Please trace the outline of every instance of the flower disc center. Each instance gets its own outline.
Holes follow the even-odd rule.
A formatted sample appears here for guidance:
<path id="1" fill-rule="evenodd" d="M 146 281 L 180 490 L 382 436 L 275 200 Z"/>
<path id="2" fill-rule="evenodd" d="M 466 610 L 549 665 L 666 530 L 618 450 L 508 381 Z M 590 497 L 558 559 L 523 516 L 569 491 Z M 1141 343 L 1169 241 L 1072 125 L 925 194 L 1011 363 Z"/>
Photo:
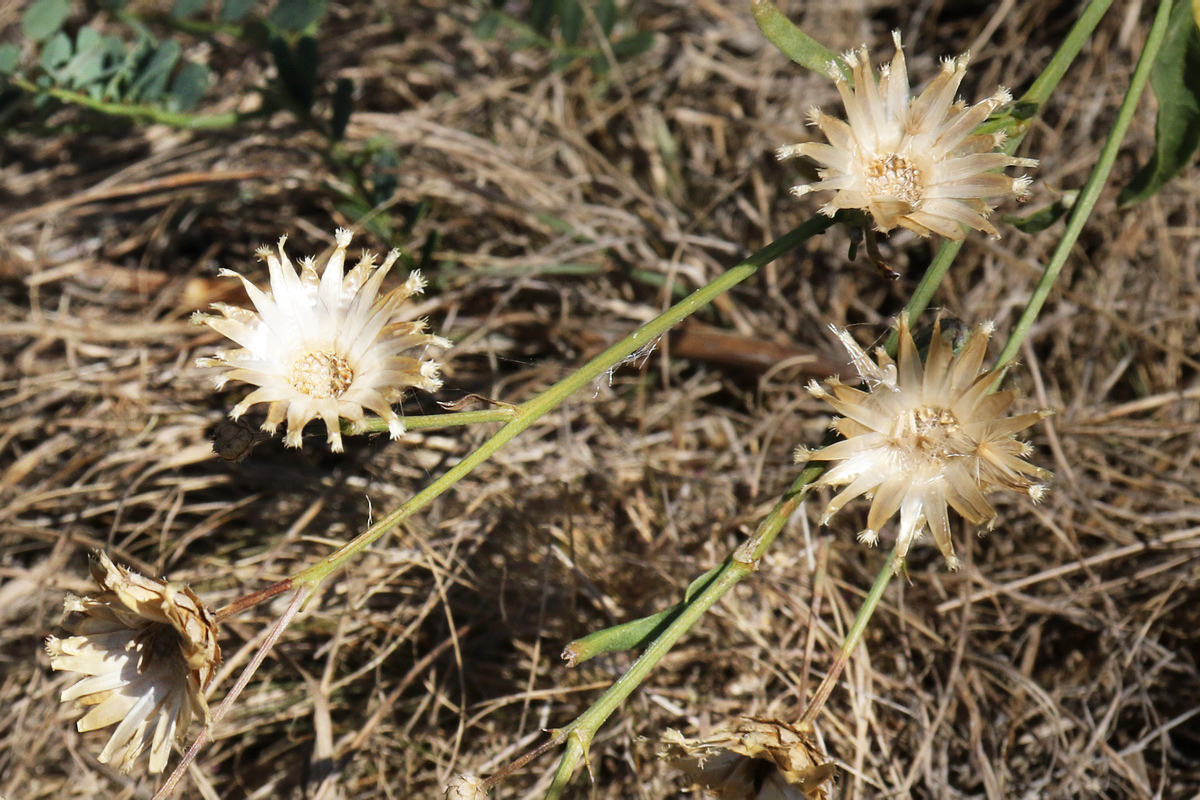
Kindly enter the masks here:
<path id="1" fill-rule="evenodd" d="M 868 166 L 866 172 L 866 181 L 869 194 L 874 197 L 885 196 L 895 197 L 912 206 L 916 206 L 920 202 L 924 183 L 922 173 L 916 165 L 902 156 L 892 153 L 874 159 Z"/>
<path id="2" fill-rule="evenodd" d="M 327 399 L 340 397 L 350 386 L 354 377 L 354 372 L 346 358 L 338 353 L 322 351 L 318 352 L 306 352 L 293 362 L 288 379 L 290 384 L 300 392 L 317 399 Z"/>
<path id="3" fill-rule="evenodd" d="M 924 406 L 914 411 L 912 435 L 916 449 L 941 456 L 949 455 L 956 451 L 954 440 L 961 431 L 961 426 L 956 416 L 948 409 L 935 406 Z"/>

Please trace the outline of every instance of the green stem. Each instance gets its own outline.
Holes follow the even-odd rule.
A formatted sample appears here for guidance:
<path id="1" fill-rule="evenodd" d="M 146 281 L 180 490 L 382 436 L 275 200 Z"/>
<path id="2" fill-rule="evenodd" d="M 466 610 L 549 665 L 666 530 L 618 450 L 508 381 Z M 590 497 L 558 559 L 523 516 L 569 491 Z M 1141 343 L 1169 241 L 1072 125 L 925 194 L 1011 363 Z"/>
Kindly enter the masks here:
<path id="1" fill-rule="evenodd" d="M 1091 34 L 1111 5 L 1113 0 L 1090 0 L 1050 61 L 1022 97 L 1018 100 L 1018 104 L 1031 103 L 1041 107 L 1052 95 L 1057 86 L 1087 41 Z"/>
<path id="2" fill-rule="evenodd" d="M 653 347 L 659 338 L 673 326 L 802 242 L 824 231 L 833 223 L 828 217 L 817 217 L 779 238 L 604 351 L 578 370 L 517 408 L 517 414 L 478 448 L 416 495 L 329 556 L 292 577 L 294 586 L 315 585 L 443 493 L 519 434 L 574 393 L 613 369 L 638 351 Z"/>
<path id="3" fill-rule="evenodd" d="M 1033 104 L 1039 111 L 1056 87 L 1111 4 L 1113 0 L 1091 0 L 1050 61 L 1016 105 Z M 928 307 L 937 289 L 965 240 L 943 242 L 904 309 L 910 325 L 915 326 L 919 317 Z M 1012 134 L 1000 150 L 1012 156 L 1021 144 L 1028 130 L 1029 125 L 1027 116 L 1017 121 Z M 1014 126 L 1014 118 L 1007 115 L 980 126 L 975 133 L 983 133 Z M 887 343 L 887 351 L 894 352 L 897 335 L 894 331 Z"/>
<path id="4" fill-rule="evenodd" d="M 1115 162 L 1119 149 L 1131 123 L 1137 106 L 1166 33 L 1172 4 L 1171 0 L 1163 0 L 1158 9 L 1151 29 L 1112 128 L 1097 162 L 1076 201 L 1063 234 L 1030 299 L 996 362 L 997 368 L 1007 365 L 1014 357 L 1028 335 L 1102 192 Z"/>
<path id="5" fill-rule="evenodd" d="M 759 561 L 808 492 L 811 485 L 823 471 L 824 466 L 809 466 L 800 475 L 748 540 L 739 547 L 712 581 L 688 603 L 624 674 L 585 712 L 565 727 L 554 732 L 556 741 L 566 739 L 567 744 L 556 771 L 552 785 L 545 796 L 546 800 L 558 799 L 571 777 L 580 759 L 584 757 L 595 734 L 613 712 L 642 682 L 674 645 L 712 605 L 743 579 L 754 572 Z"/>
<path id="6" fill-rule="evenodd" d="M 506 422 L 513 419 L 519 413 L 517 408 L 510 406 L 475 411 L 413 416 L 401 416 L 400 419 L 407 430 L 425 430 L 493 422 Z M 387 422 L 380 417 L 372 417 L 367 419 L 363 426 L 355 431 L 359 433 L 372 432 L 382 432 L 387 430 Z"/>
<path id="7" fill-rule="evenodd" d="M 589 709 L 566 727 L 555 732 L 554 741 L 568 741 L 545 800 L 555 800 L 560 797 L 600 726 L 648 675 L 661 659 L 702 614 L 742 579 L 751 573 L 811 484 L 821 474 L 823 466 L 810 466 L 801 475 L 755 533 L 702 591 L 684 605 L 664 631 L 650 644 L 642 655 Z M 819 714 L 861 638 L 895 572 L 897 550 L 893 549 L 878 575 L 843 642 L 833 666 L 822 682 L 801 719 L 801 724 L 811 724 Z M 1092 0 L 1047 68 L 1022 100 L 1041 104 L 1057 84 L 1112 0 Z M 947 241 L 942 245 L 903 312 L 913 321 L 925 310 L 949 267 L 962 246 L 962 242 Z M 1025 122 L 1006 142 L 1004 150 L 1011 154 L 1019 145 L 1028 126 Z M 774 23 L 773 6 L 761 0 L 755 0 L 755 12 Z"/>
<path id="8" fill-rule="evenodd" d="M 31 94 L 45 94 L 63 102 L 87 108 L 108 115 L 158 123 L 181 129 L 195 130 L 231 128 L 246 120 L 263 112 L 250 113 L 230 112 L 221 114 L 201 115 L 173 112 L 153 106 L 112 103 L 92 98 L 84 94 L 56 87 L 41 87 L 19 76 L 10 76 L 9 81 L 12 85 Z"/>
<path id="9" fill-rule="evenodd" d="M 874 584 L 864 601 L 849 630 L 829 671 L 822 681 L 796 726 L 803 729 L 812 725 L 827 701 L 845 666 L 856 648 L 886 589 L 896 571 L 898 546 L 892 550 L 877 576 Z"/>

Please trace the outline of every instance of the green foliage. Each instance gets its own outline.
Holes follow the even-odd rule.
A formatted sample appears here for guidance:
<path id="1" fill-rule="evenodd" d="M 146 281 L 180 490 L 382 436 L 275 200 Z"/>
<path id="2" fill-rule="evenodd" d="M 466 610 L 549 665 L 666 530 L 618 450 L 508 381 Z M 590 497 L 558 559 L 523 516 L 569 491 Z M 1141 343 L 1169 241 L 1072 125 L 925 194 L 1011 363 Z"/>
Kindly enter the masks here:
<path id="1" fill-rule="evenodd" d="M 1200 29 L 1189 3 L 1177 2 L 1172 10 L 1172 19 L 1162 46 L 1155 61 L 1150 81 L 1158 102 L 1158 111 L 1156 121 L 1155 151 L 1151 159 L 1121 192 L 1118 198 L 1119 206 L 1130 206 L 1141 202 L 1155 194 L 1181 170 L 1193 161 L 1200 146 Z"/>
<path id="2" fill-rule="evenodd" d="M 1063 197 L 1046 207 L 1024 217 L 1008 214 L 1002 215 L 1002 220 L 1026 234 L 1036 234 L 1049 228 L 1067 215 L 1073 206 L 1078 195 L 1078 191 L 1066 192 Z"/>
<path id="3" fill-rule="evenodd" d="M 828 75 L 829 65 L 835 63 L 847 79 L 851 78 L 850 73 L 843 61 L 838 55 L 809 36 L 793 23 L 769 0 L 753 0 L 751 9 L 757 25 L 766 38 L 778 49 L 791 60 L 821 75 Z"/>
<path id="4" fill-rule="evenodd" d="M 600 44 L 591 42 L 590 32 L 597 29 L 603 36 L 608 50 L 616 61 L 628 60 L 648 51 L 654 44 L 655 38 L 652 32 L 636 30 L 634 22 L 622 20 L 621 11 L 614 0 L 531 0 L 521 17 L 506 13 L 500 4 L 485 14 L 475 25 L 475 35 L 482 39 L 494 39 L 502 28 L 512 31 L 517 37 L 509 44 L 513 49 L 542 48 L 555 53 L 550 66 L 556 71 L 563 71 L 585 61 L 595 74 L 605 74 L 610 66 L 608 55 Z"/>
<path id="5" fill-rule="evenodd" d="M 66 20 L 69 10 L 69 0 L 35 0 L 26 10 L 22 18 L 22 31 L 25 37 L 36 42 L 44 40 L 57 33 Z"/>

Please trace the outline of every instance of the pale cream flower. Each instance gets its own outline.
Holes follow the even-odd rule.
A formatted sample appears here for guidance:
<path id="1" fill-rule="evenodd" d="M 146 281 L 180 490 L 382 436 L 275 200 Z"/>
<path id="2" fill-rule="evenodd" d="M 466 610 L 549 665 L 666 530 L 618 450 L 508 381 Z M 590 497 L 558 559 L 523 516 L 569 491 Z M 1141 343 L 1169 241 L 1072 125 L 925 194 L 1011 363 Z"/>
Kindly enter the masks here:
<path id="1" fill-rule="evenodd" d="M 836 768 L 823 754 L 808 733 L 786 722 L 768 719 L 744 718 L 734 727 L 724 727 L 703 738 L 688 740 L 677 731 L 668 729 L 662 739 L 667 748 L 659 755 L 685 773 L 689 779 L 723 800 L 828 800 L 828 782 L 835 776 Z"/>
<path id="2" fill-rule="evenodd" d="M 992 113 L 1012 100 L 1004 88 L 972 107 L 954 99 L 968 64 L 968 55 L 943 60 L 939 74 L 919 96 L 912 98 L 899 33 L 894 31 L 895 54 L 890 65 L 884 65 L 877 83 L 865 45 L 843 56 L 852 72 L 853 87 L 833 64 L 829 67 L 845 106 L 847 122 L 827 115 L 816 108 L 809 110 L 809 123 L 818 127 L 830 143 L 804 143 L 780 147 L 778 157 L 808 156 L 820 165 L 818 182 L 792 188 L 798 197 L 813 191 L 835 191 L 834 197 L 820 212 L 831 216 L 841 209 L 862 209 L 872 216 L 876 229 L 884 233 L 900 225 L 926 237 L 931 232 L 955 241 L 964 237 L 964 226 L 998 236 L 996 228 L 986 220 L 993 209 L 985 200 L 1009 196 L 1024 200 L 1028 195 L 1029 177 L 1010 177 L 996 171 L 1010 166 L 1035 167 L 1038 161 L 994 152 L 1005 140 L 1003 132 L 976 136 L 973 131 Z"/>
<path id="3" fill-rule="evenodd" d="M 451 779 L 444 791 L 445 800 L 486 800 L 488 794 L 483 780 L 472 774 L 460 774 Z"/>
<path id="4" fill-rule="evenodd" d="M 84 677 L 62 692 L 61 699 L 91 708 L 76 724 L 81 733 L 113 725 L 117 726 L 97 760 L 116 764 L 121 772 L 129 772 L 137 758 L 148 747 L 150 773 L 162 773 L 174 741 L 185 733 L 193 715 L 207 723 L 209 714 L 204 692 L 221 660 L 214 615 L 188 587 L 144 577 L 114 563 L 102 552 L 90 568 L 101 592 L 93 597 L 68 596 L 64 604 L 67 615 L 62 626 L 73 635 L 67 638 L 47 637 L 46 646 L 53 669 L 81 673 Z"/>
<path id="5" fill-rule="evenodd" d="M 275 252 L 263 247 L 256 254 L 268 263 L 271 290 L 265 293 L 236 271 L 221 270 L 223 276 L 239 277 L 257 312 L 216 302 L 211 306 L 223 316 L 195 313 L 193 322 L 206 324 L 243 347 L 196 360 L 198 366 L 222 368 L 223 372 L 213 380 L 219 390 L 231 379 L 259 386 L 232 409 L 230 417 L 237 419 L 254 404 L 269 403 L 263 430 L 271 434 L 287 418 L 286 447 L 300 447 L 303 427 L 319 416 L 327 428 L 327 441 L 333 451 L 343 450 L 339 418 L 349 420 L 356 431 L 364 428 L 366 408 L 385 420 L 393 440 L 406 430 L 391 406 L 411 387 L 435 392 L 441 385 L 438 363 L 406 352 L 433 346 L 449 347 L 447 339 L 425 333 L 425 321 L 405 319 L 404 302 L 425 288 L 419 272 L 410 273 L 404 284 L 380 296 L 383 279 L 401 254 L 394 249 L 376 269 L 373 256 L 365 253 L 355 267 L 344 274 L 345 254 L 353 233 L 341 228 L 336 233 L 336 247 L 320 272 L 313 257 L 301 260 L 299 276 L 283 249 L 287 236 L 281 237 Z"/>
<path id="6" fill-rule="evenodd" d="M 998 374 L 981 370 L 993 326 L 984 324 L 974 330 L 956 355 L 952 343 L 935 322 L 927 360 L 923 364 L 904 316 L 898 324 L 898 354 L 895 361 L 879 347 L 873 361 L 846 332 L 833 328 L 866 386 L 865 392 L 830 379 L 829 392 L 814 382 L 808 388 L 813 395 L 829 402 L 841 416 L 832 425 L 846 439 L 816 451 L 797 448 L 796 460 L 838 462 L 817 481 L 818 486 L 846 486 L 831 501 L 823 513 L 823 525 L 850 500 L 864 494 L 874 497 L 860 540 L 873 545 L 883 524 L 900 511 L 897 570 L 902 565 L 912 543 L 927 525 L 951 569 L 960 566 L 951 539 L 947 505 L 975 524 L 995 521 L 996 513 L 983 494 L 996 488 L 1023 492 L 1037 502 L 1047 491 L 1043 483 L 1051 474 L 1022 460 L 1032 452 L 1032 447 L 1014 437 L 1050 413 L 1042 411 L 1011 417 L 1002 416 L 1018 396 L 1014 390 L 991 392 Z"/>

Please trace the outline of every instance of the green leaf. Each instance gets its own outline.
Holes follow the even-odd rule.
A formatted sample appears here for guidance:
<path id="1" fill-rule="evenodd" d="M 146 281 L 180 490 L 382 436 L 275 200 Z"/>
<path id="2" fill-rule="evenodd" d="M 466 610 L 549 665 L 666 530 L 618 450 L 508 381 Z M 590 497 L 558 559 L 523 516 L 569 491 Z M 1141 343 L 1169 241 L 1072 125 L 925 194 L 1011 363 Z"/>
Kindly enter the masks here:
<path id="1" fill-rule="evenodd" d="M 594 12 L 597 22 L 604 34 L 606 38 L 610 38 L 614 28 L 618 19 L 618 11 L 614 0 L 600 0 L 595 4 Z"/>
<path id="2" fill-rule="evenodd" d="M 70 0 L 35 0 L 27 9 L 22 18 L 22 31 L 24 36 L 34 41 L 41 41 L 50 37 L 60 30 L 69 12 Z"/>
<path id="3" fill-rule="evenodd" d="M 1047 229 L 1056 223 L 1068 213 L 1073 206 L 1078 195 L 1078 191 L 1072 191 L 1064 194 L 1064 196 L 1045 208 L 1023 217 L 1006 213 L 1000 219 L 1026 234 L 1035 234 Z"/>
<path id="4" fill-rule="evenodd" d="M 72 43 L 65 33 L 59 32 L 43 45 L 40 64 L 46 72 L 54 74 L 70 59 L 72 52 Z"/>
<path id="5" fill-rule="evenodd" d="M 647 31 L 641 31 L 625 37 L 613 43 L 611 47 L 614 56 L 618 61 L 629 59 L 648 51 L 655 43 L 655 33 Z"/>
<path id="6" fill-rule="evenodd" d="M 326 5 L 325 0 L 281 0 L 268 17 L 269 21 L 276 26 L 286 31 L 293 32 L 300 32 L 319 19 L 324 14 Z"/>
<path id="7" fill-rule="evenodd" d="M 558 0 L 531 0 L 529 12 L 529 26 L 544 37 L 549 38 L 556 13 L 556 7 Z"/>
<path id="8" fill-rule="evenodd" d="M 259 0 L 224 0 L 220 11 L 219 18 L 220 22 L 230 24 L 238 23 L 253 11 Z"/>
<path id="9" fill-rule="evenodd" d="M 171 84 L 167 105 L 170 110 L 184 112 L 192 110 L 198 103 L 209 85 L 210 71 L 206 66 L 192 62 L 186 62 L 178 72 Z"/>
<path id="10" fill-rule="evenodd" d="M 199 14 L 207 3 L 207 0 L 174 0 L 170 14 L 170 17 L 174 19 L 185 19 L 193 17 Z"/>
<path id="11" fill-rule="evenodd" d="M 557 0 L 556 3 L 563 42 L 572 46 L 577 43 L 582 32 L 585 16 L 579 0 Z"/>
<path id="12" fill-rule="evenodd" d="M 481 40 L 490 40 L 494 38 L 497 32 L 501 22 L 501 14 L 493 10 L 490 10 L 481 16 L 474 26 L 474 35 Z"/>
<path id="13" fill-rule="evenodd" d="M 84 88 L 105 78 L 116 68 L 108 56 L 107 43 L 100 33 L 91 27 L 85 26 L 78 33 L 75 46 L 75 54 L 65 66 L 60 69 L 56 76 L 59 82 L 71 88 Z"/>
<path id="14" fill-rule="evenodd" d="M 130 97 L 154 102 L 164 93 L 172 71 L 179 59 L 181 52 L 180 44 L 170 40 L 162 43 L 132 82 L 129 92 Z"/>
<path id="15" fill-rule="evenodd" d="M 0 75 L 11 75 L 15 70 L 19 62 L 20 54 L 20 48 L 10 43 L 0 44 Z"/>
<path id="16" fill-rule="evenodd" d="M 778 49 L 793 61 L 824 76 L 828 76 L 828 66 L 831 62 L 837 64 L 842 73 L 849 79 L 851 73 L 840 57 L 803 32 L 788 19 L 774 4 L 771 0 L 752 0 L 752 13 L 758 26 L 766 38 Z"/>
<path id="17" fill-rule="evenodd" d="M 703 590 L 714 580 L 725 565 L 719 564 L 695 579 L 687 588 L 682 602 L 652 615 L 596 631 L 570 643 L 562 654 L 570 668 L 602 654 L 644 647 L 663 631 L 684 608 L 690 599 Z"/>
<path id="18" fill-rule="evenodd" d="M 1192 162 L 1200 145 L 1200 63 L 1200 30 L 1193 18 L 1189 2 L 1179 2 L 1172 8 L 1172 19 L 1161 48 L 1155 60 L 1150 80 L 1158 103 L 1155 137 L 1155 151 L 1151 159 L 1118 195 L 1118 206 L 1126 207 L 1139 203 L 1155 194 L 1180 171 Z"/>
<path id="19" fill-rule="evenodd" d="M 354 82 L 348 78 L 339 78 L 336 82 L 331 105 L 331 116 L 330 125 L 331 135 L 334 141 L 342 141 L 353 110 L 353 98 Z"/>
<path id="20" fill-rule="evenodd" d="M 391 199 L 398 187 L 398 174 L 400 163 L 398 155 L 392 148 L 388 147 L 377 153 L 372 161 L 372 188 L 370 200 L 375 207 Z"/>

